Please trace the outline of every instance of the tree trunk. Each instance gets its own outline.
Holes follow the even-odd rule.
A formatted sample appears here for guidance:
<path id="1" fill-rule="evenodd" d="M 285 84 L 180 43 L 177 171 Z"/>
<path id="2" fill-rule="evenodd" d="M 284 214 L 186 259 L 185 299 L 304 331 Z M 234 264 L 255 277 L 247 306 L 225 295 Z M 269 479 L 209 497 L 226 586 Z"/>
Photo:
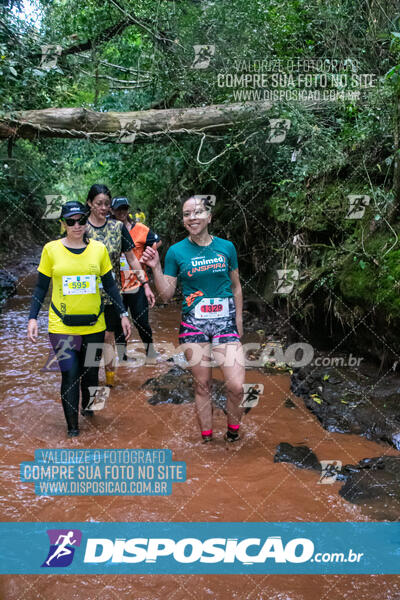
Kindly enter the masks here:
<path id="1" fill-rule="evenodd" d="M 152 109 L 132 112 L 114 112 L 102 113 L 82 108 L 51 108 L 42 110 L 22 111 L 7 114 L 0 119 L 0 138 L 17 137 L 31 139 L 42 137 L 49 137 L 77 139 L 85 138 L 108 142 L 131 143 L 135 141 L 146 141 L 165 134 L 172 135 L 184 132 L 222 131 L 235 123 L 262 118 L 272 107 L 271 102 L 249 102 L 244 103 L 212 105 L 203 107 L 157 110 Z"/>

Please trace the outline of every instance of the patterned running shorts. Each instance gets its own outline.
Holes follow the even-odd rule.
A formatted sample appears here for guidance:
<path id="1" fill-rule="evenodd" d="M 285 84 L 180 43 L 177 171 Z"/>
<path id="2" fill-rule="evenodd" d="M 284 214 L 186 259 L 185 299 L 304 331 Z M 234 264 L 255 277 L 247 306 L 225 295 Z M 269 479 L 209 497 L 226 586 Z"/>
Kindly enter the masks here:
<path id="1" fill-rule="evenodd" d="M 240 341 L 240 337 L 236 325 L 236 313 L 234 299 L 228 297 L 229 313 L 228 317 L 204 319 L 195 317 L 195 310 L 194 308 L 189 312 L 182 315 L 182 320 L 180 325 L 179 338 L 180 343 L 211 343 L 215 345 L 223 344 L 233 342 Z"/>

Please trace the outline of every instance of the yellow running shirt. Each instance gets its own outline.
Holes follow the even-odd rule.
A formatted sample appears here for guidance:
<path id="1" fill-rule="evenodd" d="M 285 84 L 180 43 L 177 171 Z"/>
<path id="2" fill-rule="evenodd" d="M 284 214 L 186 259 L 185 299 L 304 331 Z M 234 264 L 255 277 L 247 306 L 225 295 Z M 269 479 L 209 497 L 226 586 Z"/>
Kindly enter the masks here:
<path id="1" fill-rule="evenodd" d="M 65 247 L 61 240 L 55 240 L 46 244 L 43 249 L 38 271 L 52 279 L 52 302 L 61 313 L 70 314 L 98 314 L 100 307 L 100 298 L 99 287 L 100 277 L 106 274 L 112 267 L 107 250 L 104 244 L 95 240 L 90 240 L 88 245 L 81 254 L 74 254 Z M 49 306 L 49 332 L 76 335 L 82 335 L 99 332 L 105 330 L 105 324 L 104 313 L 101 314 L 94 326 L 66 326 Z"/>

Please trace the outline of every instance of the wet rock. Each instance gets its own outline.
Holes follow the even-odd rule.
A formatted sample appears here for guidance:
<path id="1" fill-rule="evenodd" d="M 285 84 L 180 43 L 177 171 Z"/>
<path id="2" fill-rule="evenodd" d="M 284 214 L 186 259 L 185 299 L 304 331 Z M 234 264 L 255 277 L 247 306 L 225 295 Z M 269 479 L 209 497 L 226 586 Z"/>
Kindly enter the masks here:
<path id="1" fill-rule="evenodd" d="M 254 338 L 254 332 L 257 332 L 258 341 L 261 343 L 269 339 L 277 339 L 285 343 L 291 333 L 292 329 L 286 314 L 285 310 L 280 310 L 267 304 L 263 298 L 259 296 L 246 296 L 243 303 L 243 317 L 244 333 L 246 338 L 250 333 Z"/>
<path id="2" fill-rule="evenodd" d="M 360 503 L 375 499 L 385 500 L 386 505 L 393 504 L 394 507 L 398 506 L 400 499 L 400 457 L 387 456 L 362 459 L 357 465 L 346 465 L 343 470 L 347 475 L 346 481 L 338 493 L 349 502 Z"/>
<path id="3" fill-rule="evenodd" d="M 313 469 L 321 472 L 321 465 L 317 457 L 313 451 L 306 446 L 293 446 L 290 444 L 282 441 L 277 447 L 273 462 L 288 462 L 293 464 L 299 468 L 308 469 Z"/>
<path id="4" fill-rule="evenodd" d="M 157 377 L 148 379 L 141 387 L 149 389 L 155 393 L 148 400 L 149 404 L 154 405 L 162 403 L 170 403 L 177 404 L 190 403 L 194 401 L 194 391 L 193 378 L 189 370 L 184 369 L 175 364 L 168 372 Z M 212 378 L 211 388 L 212 396 L 212 401 L 215 407 L 220 408 L 226 415 L 226 397 L 223 391 L 224 384 Z"/>
<path id="5" fill-rule="evenodd" d="M 30 240 L 25 240 L 25 244 L 23 249 L 18 244 L 8 251 L 3 250 L 0 257 L 1 264 L 5 265 L 5 269 L 0 270 L 0 311 L 5 300 L 15 294 L 17 289 L 18 278 L 32 271 L 36 272 L 36 268 L 39 263 L 42 247 L 33 242 L 31 245 Z M 23 254 L 26 250 L 28 247 L 28 254 Z"/>
<path id="6" fill-rule="evenodd" d="M 372 440 L 383 440 L 400 450 L 400 421 L 399 398 L 400 379 L 393 373 L 387 374 L 383 377 L 372 371 L 368 372 L 365 368 L 361 371 L 348 367 L 320 367 L 308 366 L 300 369 L 295 369 L 291 379 L 291 389 L 294 394 L 303 398 L 307 408 L 316 415 L 324 428 L 331 432 L 350 433 L 363 435 Z"/>
<path id="7" fill-rule="evenodd" d="M 295 403 L 288 397 L 287 397 L 284 402 L 285 407 L 288 408 L 292 409 L 297 408 Z"/>
<path id="8" fill-rule="evenodd" d="M 384 456 L 364 459 L 355 465 L 346 465 L 341 468 L 337 465 L 333 464 L 324 465 L 324 469 L 313 451 L 306 446 L 294 446 L 283 441 L 277 447 L 273 462 L 287 462 L 293 464 L 298 468 L 314 470 L 322 473 L 322 477 L 333 478 L 332 481 L 345 481 L 344 485 L 340 488 L 339 493 L 345 500 L 356 504 L 360 504 L 379 500 L 387 511 L 397 512 L 400 499 L 400 457 Z"/>
<path id="9" fill-rule="evenodd" d="M 4 302 L 6 299 L 15 294 L 17 285 L 17 278 L 10 273 L 6 270 L 0 270 L 0 304 Z"/>

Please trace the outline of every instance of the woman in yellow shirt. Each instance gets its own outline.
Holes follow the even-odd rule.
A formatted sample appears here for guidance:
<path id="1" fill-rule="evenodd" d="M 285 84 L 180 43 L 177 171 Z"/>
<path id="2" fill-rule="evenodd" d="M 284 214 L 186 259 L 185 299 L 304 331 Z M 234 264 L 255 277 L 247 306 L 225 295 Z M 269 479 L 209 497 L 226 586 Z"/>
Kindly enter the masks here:
<path id="1" fill-rule="evenodd" d="M 66 229 L 66 237 L 47 243 L 43 249 L 38 270 L 38 280 L 33 294 L 28 325 L 28 337 L 32 342 L 36 341 L 38 335 L 37 316 L 52 280 L 52 296 L 49 311 L 49 334 L 51 343 L 62 374 L 61 398 L 68 429 L 68 436 L 73 437 L 79 435 L 78 417 L 79 403 L 79 387 L 82 392 L 82 415 L 91 416 L 93 412 L 87 409 L 90 398 L 89 387 L 98 387 L 98 372 L 104 339 L 105 323 L 103 308 L 99 287 L 100 280 L 104 289 L 111 298 L 119 313 L 124 333 L 127 339 L 131 333 L 130 323 L 112 274 L 112 267 L 106 247 L 100 242 L 88 239 L 85 232 L 88 215 L 86 207 L 79 202 L 71 201 L 62 206 L 61 219 Z"/>

